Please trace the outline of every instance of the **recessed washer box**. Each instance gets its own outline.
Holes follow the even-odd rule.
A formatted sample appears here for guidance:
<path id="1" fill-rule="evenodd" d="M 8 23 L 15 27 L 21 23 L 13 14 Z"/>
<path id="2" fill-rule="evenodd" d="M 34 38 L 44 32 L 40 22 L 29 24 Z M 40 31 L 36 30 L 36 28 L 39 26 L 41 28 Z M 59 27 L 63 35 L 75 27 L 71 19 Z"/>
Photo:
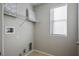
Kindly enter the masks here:
<path id="1" fill-rule="evenodd" d="M 15 34 L 15 27 L 11 26 L 6 26 L 5 29 L 5 34 Z"/>

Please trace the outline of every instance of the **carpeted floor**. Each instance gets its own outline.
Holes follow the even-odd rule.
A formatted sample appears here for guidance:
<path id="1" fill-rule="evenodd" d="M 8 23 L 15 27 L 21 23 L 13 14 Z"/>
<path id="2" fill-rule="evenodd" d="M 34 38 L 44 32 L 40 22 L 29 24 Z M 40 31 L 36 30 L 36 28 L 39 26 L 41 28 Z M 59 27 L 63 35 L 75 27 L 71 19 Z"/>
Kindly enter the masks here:
<path id="1" fill-rule="evenodd" d="M 40 53 L 41 52 L 33 51 L 32 53 L 27 56 L 48 56 L 48 55 Z"/>

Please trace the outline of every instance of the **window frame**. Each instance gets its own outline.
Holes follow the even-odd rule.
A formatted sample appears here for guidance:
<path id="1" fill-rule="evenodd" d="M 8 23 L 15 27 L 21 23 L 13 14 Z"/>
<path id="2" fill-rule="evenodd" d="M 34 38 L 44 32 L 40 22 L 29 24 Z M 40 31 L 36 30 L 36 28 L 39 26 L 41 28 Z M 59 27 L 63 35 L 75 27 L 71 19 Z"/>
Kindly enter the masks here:
<path id="1" fill-rule="evenodd" d="M 65 34 L 53 34 L 53 27 L 54 25 L 52 25 L 52 31 L 51 31 L 51 28 L 50 27 L 51 27 L 51 21 L 52 21 L 52 24 L 54 24 L 54 22 L 59 20 L 54 20 L 54 18 L 53 18 L 53 20 L 51 20 L 51 9 L 53 9 L 54 10 L 54 8 L 63 7 L 63 6 L 66 6 L 66 9 L 67 9 L 67 4 L 61 6 L 57 6 L 53 8 L 49 8 L 49 11 L 50 13 L 49 13 L 49 16 L 50 18 L 49 18 L 50 20 L 49 20 L 49 33 L 51 37 L 52 35 L 62 35 L 62 36 L 67 36 L 68 33 L 68 28 L 67 27 L 69 26 L 67 24 L 68 24 L 67 16 L 66 16 L 66 20 L 63 20 L 63 21 L 66 21 L 66 35 Z M 52 34 L 51 33 L 52 32 Z M 54 16 L 53 17 L 54 17 Z M 61 19 L 62 20 L 62 19 Z M 60 21 L 60 20 L 59 21 Z"/>

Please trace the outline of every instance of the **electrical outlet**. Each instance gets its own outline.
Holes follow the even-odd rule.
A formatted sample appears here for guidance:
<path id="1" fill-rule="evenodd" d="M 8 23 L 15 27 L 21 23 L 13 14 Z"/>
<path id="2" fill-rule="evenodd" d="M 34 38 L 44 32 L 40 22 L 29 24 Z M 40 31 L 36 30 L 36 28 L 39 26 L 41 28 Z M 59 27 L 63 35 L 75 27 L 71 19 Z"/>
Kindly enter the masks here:
<path id="1" fill-rule="evenodd" d="M 23 52 L 23 53 L 27 53 L 26 52 L 27 49 L 24 49 Z"/>
<path id="2" fill-rule="evenodd" d="M 29 51 L 32 50 L 32 42 L 30 42 L 29 45 Z"/>

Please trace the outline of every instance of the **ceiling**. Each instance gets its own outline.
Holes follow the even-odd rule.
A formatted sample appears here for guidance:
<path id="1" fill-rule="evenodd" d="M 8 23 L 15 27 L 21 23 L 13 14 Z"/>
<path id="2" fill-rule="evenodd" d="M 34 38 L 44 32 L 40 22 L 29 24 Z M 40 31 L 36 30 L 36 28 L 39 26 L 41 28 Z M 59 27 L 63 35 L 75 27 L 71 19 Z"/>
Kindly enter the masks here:
<path id="1" fill-rule="evenodd" d="M 36 6 L 41 4 L 43 3 L 31 3 L 31 5 Z"/>

